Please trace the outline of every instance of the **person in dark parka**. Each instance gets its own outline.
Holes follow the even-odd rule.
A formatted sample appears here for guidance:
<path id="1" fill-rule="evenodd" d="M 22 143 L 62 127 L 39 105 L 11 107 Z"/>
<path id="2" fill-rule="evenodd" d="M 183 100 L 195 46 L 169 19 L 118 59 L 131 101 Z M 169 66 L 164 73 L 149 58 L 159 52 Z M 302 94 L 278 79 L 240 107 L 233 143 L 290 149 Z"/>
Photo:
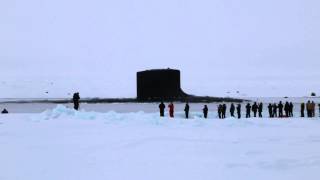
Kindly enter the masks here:
<path id="1" fill-rule="evenodd" d="M 254 117 L 256 117 L 258 109 L 258 106 L 256 102 L 252 105 L 252 110 L 254 114 Z"/>
<path id="2" fill-rule="evenodd" d="M 222 107 L 222 117 L 223 119 L 226 118 L 226 114 L 227 108 L 226 104 L 223 104 Z"/>
<path id="3" fill-rule="evenodd" d="M 277 115 L 278 111 L 278 107 L 276 103 L 274 103 L 273 106 L 273 117 L 278 117 L 278 113 Z"/>
<path id="4" fill-rule="evenodd" d="M 282 103 L 282 101 L 280 101 L 278 105 L 278 108 L 279 114 L 278 114 L 280 118 L 283 117 L 283 107 L 284 107 Z"/>
<path id="5" fill-rule="evenodd" d="M 320 116 L 320 104 L 318 104 L 319 112 L 319 118 Z"/>
<path id="6" fill-rule="evenodd" d="M 207 119 L 208 115 L 208 108 L 206 104 L 203 109 L 204 118 Z"/>
<path id="7" fill-rule="evenodd" d="M 159 106 L 160 113 L 160 117 L 164 117 L 164 115 L 165 107 L 166 107 L 164 103 L 163 102 L 162 100 Z"/>
<path id="8" fill-rule="evenodd" d="M 250 118 L 251 116 L 251 106 L 249 102 L 246 106 L 246 118 Z"/>
<path id="9" fill-rule="evenodd" d="M 7 109 L 2 109 L 4 110 L 0 113 L 4 114 L 8 114 L 9 113 Z"/>
<path id="10" fill-rule="evenodd" d="M 230 107 L 230 113 L 231 117 L 234 117 L 235 107 L 233 103 L 232 103 Z"/>
<path id="11" fill-rule="evenodd" d="M 75 110 L 79 110 L 80 101 L 80 97 L 79 92 L 75 93 L 74 92 L 73 98 L 74 108 Z"/>
<path id="12" fill-rule="evenodd" d="M 238 104 L 236 109 L 237 109 L 238 120 L 239 119 L 241 118 L 241 104 Z"/>
<path id="13" fill-rule="evenodd" d="M 222 110 L 223 108 L 221 104 L 219 104 L 218 107 L 218 114 L 220 120 L 222 117 Z"/>
<path id="14" fill-rule="evenodd" d="M 290 102 L 289 105 L 289 117 L 293 117 L 293 112 L 294 106 L 292 102 Z"/>
<path id="15" fill-rule="evenodd" d="M 189 117 L 189 113 L 190 107 L 188 103 L 188 101 L 185 106 L 185 110 L 184 108 L 186 119 L 190 118 Z"/>
<path id="16" fill-rule="evenodd" d="M 289 107 L 290 109 L 289 104 L 287 101 L 284 106 L 285 116 L 285 117 L 289 117 Z"/>
<path id="17" fill-rule="evenodd" d="M 269 117 L 272 118 L 273 118 L 273 106 L 270 102 L 268 106 Z"/>
<path id="18" fill-rule="evenodd" d="M 262 118 L 263 116 L 262 117 L 263 107 L 263 103 L 260 103 L 258 106 L 259 117 Z"/>
<path id="19" fill-rule="evenodd" d="M 300 111 L 301 109 L 300 113 L 301 111 L 301 117 L 305 117 L 305 103 L 301 103 L 301 106 Z"/>

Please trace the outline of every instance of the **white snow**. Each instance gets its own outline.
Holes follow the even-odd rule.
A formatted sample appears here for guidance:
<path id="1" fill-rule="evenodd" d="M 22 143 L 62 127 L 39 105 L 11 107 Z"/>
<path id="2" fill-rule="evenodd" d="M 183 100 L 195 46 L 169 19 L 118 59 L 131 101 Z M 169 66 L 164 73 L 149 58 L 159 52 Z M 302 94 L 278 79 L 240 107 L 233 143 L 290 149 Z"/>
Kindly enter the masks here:
<path id="1" fill-rule="evenodd" d="M 244 180 L 299 180 L 303 179 L 312 180 L 318 180 L 320 167 L 320 118 L 308 119 L 295 118 L 287 119 L 237 119 L 229 118 L 224 120 L 214 119 L 203 119 L 200 113 L 192 113 L 192 119 L 187 120 L 182 118 L 182 112 L 178 112 L 178 117 L 174 119 L 164 118 L 159 118 L 157 113 L 118 113 L 114 112 L 102 113 L 81 111 L 76 112 L 63 106 L 57 106 L 57 108 L 38 114 L 16 114 L 0 115 L 0 180 L 96 180 L 104 179 L 117 180 L 180 180 L 210 180 L 214 179 L 223 180 L 235 179 Z"/>

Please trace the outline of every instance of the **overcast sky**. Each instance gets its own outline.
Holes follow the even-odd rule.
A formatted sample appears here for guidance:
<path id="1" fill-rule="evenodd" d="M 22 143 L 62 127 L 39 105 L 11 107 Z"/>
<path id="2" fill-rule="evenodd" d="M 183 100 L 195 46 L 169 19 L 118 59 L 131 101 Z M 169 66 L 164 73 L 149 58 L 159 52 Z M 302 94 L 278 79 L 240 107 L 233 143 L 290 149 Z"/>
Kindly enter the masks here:
<path id="1" fill-rule="evenodd" d="M 1 97 L 42 97 L 45 89 L 50 90 L 50 97 L 62 97 L 73 91 L 83 92 L 87 96 L 122 97 L 135 97 L 135 75 L 137 71 L 153 68 L 176 68 L 182 71 L 182 87 L 191 94 L 210 95 L 223 95 L 227 92 L 241 90 L 246 96 L 305 95 L 311 91 L 319 91 L 320 65 L 320 0 L 166 0 L 118 0 L 114 1 L 102 0 L 0 0 L 0 65 Z"/>

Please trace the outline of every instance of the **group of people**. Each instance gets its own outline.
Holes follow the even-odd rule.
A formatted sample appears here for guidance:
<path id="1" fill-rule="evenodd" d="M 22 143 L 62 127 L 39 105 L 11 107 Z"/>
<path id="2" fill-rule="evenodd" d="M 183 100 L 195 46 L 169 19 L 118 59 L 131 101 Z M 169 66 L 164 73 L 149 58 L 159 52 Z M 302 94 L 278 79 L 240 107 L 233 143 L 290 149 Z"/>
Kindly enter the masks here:
<path id="1" fill-rule="evenodd" d="M 164 102 L 162 102 L 159 104 L 160 116 L 160 117 L 164 117 L 165 111 L 166 106 L 165 106 Z M 172 119 L 174 116 L 174 105 L 171 101 L 168 106 L 169 110 L 169 115 Z M 185 115 L 185 116 L 188 120 L 189 117 L 190 107 L 188 102 L 187 102 L 184 109 Z M 204 118 L 207 118 L 208 116 L 208 112 L 209 110 L 207 105 L 204 105 L 203 112 Z"/>
<path id="2" fill-rule="evenodd" d="M 293 117 L 294 115 L 293 114 L 294 106 L 292 102 L 287 102 L 283 103 L 281 100 L 278 104 L 276 103 L 269 103 L 268 107 L 269 117 L 272 118 L 278 117 L 282 118 L 287 117 Z M 246 118 L 250 118 L 253 112 L 253 117 L 257 117 L 262 118 L 263 116 L 263 108 L 264 106 L 262 102 L 260 103 L 254 102 L 253 104 L 247 103 L 245 107 L 246 109 Z M 316 106 L 317 105 L 313 102 L 308 101 L 308 103 L 302 103 L 301 106 L 301 117 L 305 117 L 304 112 L 305 114 L 305 108 L 307 111 L 307 116 L 310 117 L 315 117 Z M 241 104 L 237 104 L 237 106 L 236 107 L 234 103 L 231 103 L 229 110 L 230 110 L 230 116 L 234 118 L 237 114 L 237 118 L 240 119 L 241 117 Z M 218 116 L 221 120 L 222 119 L 226 118 L 227 106 L 226 104 L 219 104 L 218 107 Z M 159 106 L 160 112 L 160 116 L 164 118 L 165 110 L 166 106 L 162 101 Z M 174 116 L 174 105 L 172 102 L 168 105 L 169 111 L 169 116 L 173 118 Z M 188 102 L 187 102 L 184 109 L 186 119 L 188 119 L 189 118 L 190 106 Z M 202 108 L 204 118 L 208 118 L 208 106 L 204 104 L 203 110 Z M 320 104 L 318 104 L 319 110 L 319 116 L 320 114 Z"/>
<path id="3" fill-rule="evenodd" d="M 271 102 L 268 106 L 269 116 L 270 118 L 279 117 L 293 117 L 293 112 L 294 106 L 292 102 L 286 102 L 284 105 L 281 100 L 279 103 L 280 104 L 273 103 L 275 104 L 271 104 Z M 285 114 L 282 113 L 285 112 Z"/>
<path id="4" fill-rule="evenodd" d="M 310 117 L 315 117 L 316 106 L 315 102 L 308 101 L 306 104 L 304 103 L 301 104 L 301 117 L 305 117 L 305 108 L 307 112 L 307 117 L 312 118 Z M 320 112 L 320 104 L 318 104 L 319 110 Z"/>

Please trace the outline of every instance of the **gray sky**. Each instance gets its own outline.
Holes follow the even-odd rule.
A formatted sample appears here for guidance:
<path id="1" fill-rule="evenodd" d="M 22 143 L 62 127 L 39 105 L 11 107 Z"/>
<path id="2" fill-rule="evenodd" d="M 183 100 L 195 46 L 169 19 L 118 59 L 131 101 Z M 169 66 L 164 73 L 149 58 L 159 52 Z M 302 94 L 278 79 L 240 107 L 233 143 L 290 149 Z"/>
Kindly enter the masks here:
<path id="1" fill-rule="evenodd" d="M 42 97 L 45 89 L 50 90 L 50 97 L 61 97 L 77 89 L 87 96 L 122 97 L 127 96 L 134 97 L 136 93 L 135 88 L 135 72 L 151 68 L 176 68 L 182 71 L 182 86 L 188 93 L 204 95 L 226 95 L 227 91 L 241 91 L 246 95 L 281 96 L 287 94 L 287 89 L 293 90 L 288 94 L 294 96 L 305 95 L 311 91 L 319 91 L 320 41 L 320 0 L 214 0 L 163 0 L 159 1 L 141 0 L 119 0 L 115 1 L 101 0 L 1 0 L 0 5 L 0 62 L 1 97 Z"/>

